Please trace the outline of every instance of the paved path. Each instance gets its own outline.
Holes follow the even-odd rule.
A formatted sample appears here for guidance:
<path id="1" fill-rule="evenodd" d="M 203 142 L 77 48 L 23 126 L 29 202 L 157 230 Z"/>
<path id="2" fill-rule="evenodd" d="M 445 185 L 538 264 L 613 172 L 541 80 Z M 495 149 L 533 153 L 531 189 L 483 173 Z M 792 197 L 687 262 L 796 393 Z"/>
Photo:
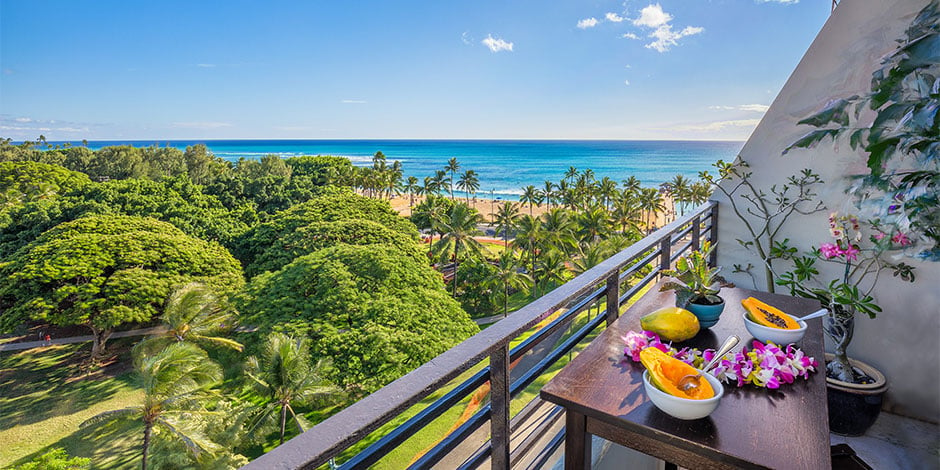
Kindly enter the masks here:
<path id="1" fill-rule="evenodd" d="M 24 342 L 0 344 L 0 351 L 14 351 L 31 349 L 41 347 L 49 346 L 51 344 L 44 341 L 31 341 Z M 108 339 L 135 336 L 141 336 L 159 333 L 165 331 L 165 327 L 161 326 L 149 328 L 115 332 Z M 63 338 L 52 339 L 51 345 L 68 344 L 93 341 L 94 337 L 90 335 L 78 336 Z"/>

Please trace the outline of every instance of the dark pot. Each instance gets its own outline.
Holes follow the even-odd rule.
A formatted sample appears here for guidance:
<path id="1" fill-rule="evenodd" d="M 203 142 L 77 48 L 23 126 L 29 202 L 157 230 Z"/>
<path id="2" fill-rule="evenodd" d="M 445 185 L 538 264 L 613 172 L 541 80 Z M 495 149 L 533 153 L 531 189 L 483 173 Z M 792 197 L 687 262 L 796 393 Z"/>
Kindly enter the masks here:
<path id="1" fill-rule="evenodd" d="M 725 305 L 723 298 L 720 303 L 708 305 L 691 302 L 686 306 L 684 307 L 695 315 L 698 319 L 702 329 L 707 329 L 713 326 L 717 323 Z"/>
<path id="2" fill-rule="evenodd" d="M 874 379 L 874 383 L 868 384 L 855 384 L 827 377 L 827 389 L 830 432 L 846 436 L 861 436 L 874 424 L 882 408 L 883 396 L 887 389 L 887 383 L 883 374 L 873 367 L 863 362 L 849 358 L 852 366 Z M 827 361 L 832 359 L 833 355 L 826 353 Z"/>

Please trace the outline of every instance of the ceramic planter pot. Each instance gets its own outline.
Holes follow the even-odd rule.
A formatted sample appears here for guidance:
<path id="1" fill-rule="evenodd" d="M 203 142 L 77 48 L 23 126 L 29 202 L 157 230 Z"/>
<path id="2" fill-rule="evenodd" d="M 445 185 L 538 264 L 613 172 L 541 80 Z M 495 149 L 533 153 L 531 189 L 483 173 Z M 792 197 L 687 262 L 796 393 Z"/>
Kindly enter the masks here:
<path id="1" fill-rule="evenodd" d="M 717 323 L 726 303 L 721 298 L 721 303 L 709 305 L 690 303 L 684 307 L 695 315 L 698 319 L 702 329 L 707 329 L 713 326 Z"/>
<path id="2" fill-rule="evenodd" d="M 849 358 L 852 366 L 874 379 L 874 383 L 868 384 L 856 384 L 827 377 L 827 390 L 830 431 L 839 435 L 852 436 L 859 436 L 864 434 L 874 423 L 880 413 L 884 394 L 888 387 L 884 375 L 874 367 L 863 362 Z M 826 358 L 827 362 L 833 359 L 834 355 L 827 353 Z"/>

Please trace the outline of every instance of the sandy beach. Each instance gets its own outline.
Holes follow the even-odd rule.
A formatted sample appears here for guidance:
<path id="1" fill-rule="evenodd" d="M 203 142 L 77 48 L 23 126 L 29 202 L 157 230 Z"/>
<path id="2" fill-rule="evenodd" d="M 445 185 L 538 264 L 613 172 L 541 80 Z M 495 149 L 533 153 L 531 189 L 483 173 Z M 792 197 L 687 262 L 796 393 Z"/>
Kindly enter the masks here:
<path id="1" fill-rule="evenodd" d="M 479 212 L 487 223 L 491 223 L 493 219 L 493 212 L 498 210 L 498 206 L 506 202 L 482 198 L 470 199 L 470 206 Z M 391 207 L 403 216 L 409 216 L 411 212 L 409 205 L 409 197 L 405 196 L 395 196 L 390 201 Z M 534 216 L 540 216 L 549 211 L 549 206 L 545 204 L 531 206 L 531 214 Z M 663 213 L 657 215 L 655 224 L 658 228 L 664 226 L 667 222 L 667 215 Z M 520 214 L 530 214 L 530 204 L 522 204 L 513 200 L 516 204 L 520 204 L 519 211 Z M 414 196 L 414 204 L 416 205 L 423 201 L 423 196 Z M 668 197 L 664 197 L 664 203 L 666 207 L 672 207 Z M 461 199 L 462 202 L 467 202 L 466 199 Z"/>

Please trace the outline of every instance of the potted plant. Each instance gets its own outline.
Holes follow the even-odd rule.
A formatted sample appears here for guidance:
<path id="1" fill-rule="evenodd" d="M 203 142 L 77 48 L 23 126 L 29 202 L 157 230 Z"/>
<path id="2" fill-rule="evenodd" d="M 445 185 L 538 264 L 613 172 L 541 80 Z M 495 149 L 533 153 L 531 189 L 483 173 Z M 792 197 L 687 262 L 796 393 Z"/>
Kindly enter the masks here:
<path id="1" fill-rule="evenodd" d="M 831 310 L 825 331 L 837 345 L 828 368 L 830 427 L 833 431 L 849 435 L 862 434 L 880 410 L 880 394 L 886 387 L 881 373 L 858 361 L 848 359 L 845 352 L 852 338 L 855 314 L 864 313 L 872 317 L 880 310 L 871 295 L 880 272 L 886 269 L 893 270 L 895 275 L 913 283 L 912 268 L 903 263 L 889 264 L 882 255 L 888 250 L 903 248 L 905 253 L 925 261 L 940 261 L 940 229 L 936 209 L 940 194 L 940 135 L 937 131 L 936 111 L 940 105 L 940 95 L 936 91 L 936 45 L 940 39 L 940 2 L 931 1 L 917 14 L 892 53 L 885 55 L 881 65 L 872 74 L 871 91 L 830 101 L 822 109 L 799 122 L 815 128 L 783 151 L 813 147 L 824 140 L 847 141 L 849 148 L 862 154 L 867 172 L 852 177 L 852 183 L 846 190 L 861 213 L 871 220 L 872 235 L 863 240 L 859 233 L 851 237 L 843 226 L 847 219 L 852 230 L 857 232 L 857 220 L 834 217 L 830 219 L 831 229 L 843 231 L 834 242 L 820 245 L 810 260 L 842 263 L 842 275 L 824 284 L 809 284 L 818 274 L 805 257 L 797 263 L 795 270 L 777 281 L 790 286 L 792 292 L 818 299 Z M 858 393 L 851 401 L 847 393 Z"/>
<path id="2" fill-rule="evenodd" d="M 734 287 L 718 274 L 720 267 L 710 267 L 708 260 L 714 248 L 707 239 L 702 244 L 700 249 L 680 258 L 676 263 L 676 269 L 663 271 L 666 278 L 659 291 L 675 290 L 677 307 L 684 308 L 690 311 L 698 317 L 701 328 L 709 328 L 717 323 L 725 304 L 723 299 L 718 295 L 722 287 Z"/>
<path id="3" fill-rule="evenodd" d="M 882 272 L 888 270 L 895 276 L 909 282 L 915 281 L 913 267 L 902 262 L 892 263 L 885 255 L 890 251 L 906 247 L 912 243 L 906 234 L 895 227 L 875 219 L 861 224 L 857 216 L 832 213 L 829 218 L 830 232 L 834 241 L 821 244 L 806 255 L 792 257 L 795 268 L 780 275 L 776 282 L 790 289 L 791 294 L 818 300 L 829 312 L 824 324 L 824 332 L 834 343 L 834 354 L 827 354 L 827 381 L 829 392 L 830 431 L 846 435 L 861 435 L 872 425 L 880 412 L 883 395 L 887 388 L 887 382 L 883 374 L 873 367 L 860 361 L 848 358 L 847 349 L 853 337 L 855 315 L 861 313 L 873 318 L 882 310 L 872 295 Z M 822 279 L 817 263 L 834 265 L 837 275 L 830 279 Z M 862 224 L 870 230 L 867 238 L 862 235 Z M 785 252 L 795 253 L 787 247 L 782 247 Z"/>

